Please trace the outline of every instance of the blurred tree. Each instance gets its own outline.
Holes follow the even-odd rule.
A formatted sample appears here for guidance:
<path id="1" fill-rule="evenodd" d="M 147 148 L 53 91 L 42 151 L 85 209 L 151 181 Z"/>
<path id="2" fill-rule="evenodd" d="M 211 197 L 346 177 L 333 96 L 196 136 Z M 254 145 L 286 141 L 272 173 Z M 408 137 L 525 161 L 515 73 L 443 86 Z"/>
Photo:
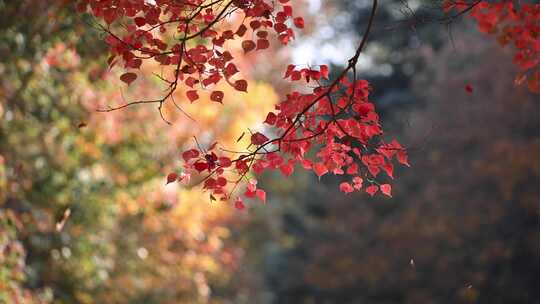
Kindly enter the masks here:
<path id="1" fill-rule="evenodd" d="M 152 109 L 141 108 L 106 114 L 96 113 L 94 109 L 112 104 L 111 100 L 121 101 L 123 96 L 160 94 L 162 87 L 149 77 L 142 80 L 138 91 L 118 92 L 117 76 L 101 64 L 106 61 L 96 33 L 88 30 L 89 20 L 74 13 L 71 1 L 0 1 L 0 117 L 0 200 L 1 236 L 0 301 L 11 303 L 26 301 L 64 303 L 207 303 L 240 302 L 242 294 L 235 286 L 243 250 L 230 244 L 230 227 L 241 221 L 230 207 L 222 203 L 210 204 L 208 196 L 187 187 L 180 189 L 172 185 L 164 188 L 163 174 L 171 170 L 170 158 L 176 157 L 178 148 L 193 142 L 192 136 L 204 131 L 205 136 L 199 140 L 204 147 L 217 140 L 227 143 L 235 143 L 238 132 L 251 126 L 270 110 L 276 98 L 272 88 L 262 83 L 252 84 L 249 94 L 240 96 L 231 89 L 223 88 L 233 100 L 226 105 L 221 113 L 211 106 L 209 98 L 202 98 L 197 108 L 186 106 L 182 115 L 172 104 L 162 109 L 176 125 L 168 127 Z M 147 73 L 159 73 L 159 66 L 146 66 Z M 240 111 L 247 103 L 249 111 Z M 242 112 L 242 121 L 235 118 Z M 150 124 L 139 124 L 143 120 Z"/>

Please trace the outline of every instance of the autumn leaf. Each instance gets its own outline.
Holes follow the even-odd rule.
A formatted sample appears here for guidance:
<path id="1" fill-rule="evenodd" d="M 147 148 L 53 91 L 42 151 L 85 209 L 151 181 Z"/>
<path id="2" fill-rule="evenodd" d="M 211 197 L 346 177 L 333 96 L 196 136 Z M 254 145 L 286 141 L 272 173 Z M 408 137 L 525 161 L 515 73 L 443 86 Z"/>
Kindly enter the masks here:
<path id="1" fill-rule="evenodd" d="M 228 157 L 219 157 L 219 159 L 218 159 L 220 167 L 225 168 L 230 167 L 232 164 L 232 162 L 230 158 Z"/>
<path id="2" fill-rule="evenodd" d="M 178 174 L 173 172 L 174 173 L 170 173 L 167 175 L 167 179 L 166 184 L 169 184 L 176 181 L 178 177 Z"/>
<path id="3" fill-rule="evenodd" d="M 245 209 L 245 205 L 242 200 L 241 198 L 237 198 L 234 205 L 236 209 L 240 210 L 244 210 Z"/>
<path id="4" fill-rule="evenodd" d="M 401 150 L 399 151 L 398 151 L 396 156 L 398 161 L 399 162 L 404 165 L 408 167 L 410 167 L 410 165 L 408 161 L 408 156 L 406 152 L 407 151 Z"/>
<path id="5" fill-rule="evenodd" d="M 190 101 L 190 102 L 194 102 L 195 100 L 199 99 L 199 95 L 198 95 L 197 91 L 194 90 L 190 90 L 186 92 L 186 95 Z"/>
<path id="6" fill-rule="evenodd" d="M 264 122 L 270 125 L 274 125 L 275 124 L 277 120 L 277 116 L 274 113 L 270 112 L 267 115 L 267 116 Z"/>
<path id="7" fill-rule="evenodd" d="M 247 85 L 248 87 L 247 81 L 243 80 L 237 80 L 234 84 L 234 88 L 239 91 L 246 92 L 247 92 Z"/>
<path id="8" fill-rule="evenodd" d="M 341 191 L 347 194 L 353 192 L 354 190 L 355 189 L 351 186 L 352 185 L 346 182 L 344 182 L 339 185 L 340 191 Z"/>
<path id="9" fill-rule="evenodd" d="M 312 167 L 315 173 L 319 178 L 329 172 L 326 166 L 322 163 L 315 163 Z"/>
<path id="10" fill-rule="evenodd" d="M 363 184 L 363 180 L 362 178 L 357 176 L 353 178 L 353 186 L 356 190 L 360 190 L 362 188 Z"/>
<path id="11" fill-rule="evenodd" d="M 137 74 L 130 72 L 126 73 L 125 73 L 120 76 L 121 81 L 125 82 L 128 86 L 129 85 L 134 81 L 137 79 Z"/>
<path id="12" fill-rule="evenodd" d="M 298 28 L 304 28 L 304 19 L 301 17 L 297 17 L 295 18 L 294 19 L 294 25 Z"/>
<path id="13" fill-rule="evenodd" d="M 194 168 L 199 172 L 201 172 L 208 169 L 208 164 L 205 162 L 199 162 L 201 161 L 194 163 Z"/>
<path id="14" fill-rule="evenodd" d="M 321 76 L 325 78 L 325 79 L 329 79 L 329 69 L 327 65 L 322 65 L 321 64 L 320 69 Z"/>
<path id="15" fill-rule="evenodd" d="M 292 163 L 290 162 L 287 163 L 282 165 L 279 168 L 282 173 L 285 177 L 287 177 L 291 176 L 294 170 L 294 167 Z"/>
<path id="16" fill-rule="evenodd" d="M 386 195 L 390 197 L 392 197 L 391 193 L 391 189 L 392 191 L 391 185 L 387 184 L 384 184 L 380 186 L 380 189 L 383 194 Z"/>
<path id="17" fill-rule="evenodd" d="M 255 133 L 251 136 L 251 142 L 252 144 L 257 146 L 261 145 L 265 143 L 269 140 L 265 135 L 259 132 Z"/>
<path id="18" fill-rule="evenodd" d="M 244 40 L 242 43 L 242 47 L 245 53 L 248 53 L 256 48 L 256 46 L 257 46 L 255 42 L 251 40 Z"/>
<path id="19" fill-rule="evenodd" d="M 190 160 L 194 158 L 197 158 L 200 154 L 201 153 L 197 150 L 195 149 L 191 149 L 182 153 L 182 158 L 183 156 L 184 161 L 188 162 Z"/>
<path id="20" fill-rule="evenodd" d="M 257 50 L 267 49 L 270 45 L 268 40 L 266 39 L 258 39 L 257 42 L 257 47 L 256 45 Z"/>
<path id="21" fill-rule="evenodd" d="M 260 202 L 266 203 L 266 193 L 265 191 L 261 189 L 257 189 L 256 191 L 256 195 L 259 199 L 260 200 L 262 201 Z"/>
<path id="22" fill-rule="evenodd" d="M 222 101 L 224 97 L 224 93 L 221 91 L 213 91 L 211 94 L 210 98 L 212 101 L 222 103 Z"/>
<path id="23" fill-rule="evenodd" d="M 379 189 L 380 188 L 376 185 L 372 185 L 370 186 L 365 189 L 366 193 L 367 193 L 371 196 L 374 196 Z"/>

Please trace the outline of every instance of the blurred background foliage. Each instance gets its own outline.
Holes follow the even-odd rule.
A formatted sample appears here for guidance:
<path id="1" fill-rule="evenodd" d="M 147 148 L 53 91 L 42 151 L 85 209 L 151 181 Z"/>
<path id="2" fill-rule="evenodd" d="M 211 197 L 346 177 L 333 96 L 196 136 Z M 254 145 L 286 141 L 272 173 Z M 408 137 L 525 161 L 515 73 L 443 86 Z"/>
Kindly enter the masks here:
<path id="1" fill-rule="evenodd" d="M 252 84 L 249 95 L 227 92 L 231 98 L 223 110 L 207 99 L 194 106 L 185 106 L 190 118 L 170 105 L 162 111 L 173 126 L 164 123 L 156 109 L 143 107 L 108 113 L 97 113 L 96 109 L 121 103 L 130 98 L 162 94 L 152 77 L 142 80 L 136 91 L 121 92 L 117 74 L 106 71 L 106 53 L 100 33 L 92 29 L 92 20 L 74 13 L 72 1 L 0 1 L 0 94 L 2 103 L 0 109 L 0 213 L 2 237 L 0 243 L 0 303 L 203 303 L 240 302 L 246 284 L 239 285 L 236 274 L 243 249 L 228 242 L 234 235 L 233 227 L 243 219 L 230 206 L 211 204 L 209 198 L 198 189 L 180 189 L 175 185 L 165 186 L 164 175 L 178 167 L 179 149 L 194 144 L 192 136 L 199 133 L 201 145 L 209 145 L 216 139 L 231 144 L 246 127 L 262 120 L 277 98 L 271 87 L 262 83 Z M 60 230 L 55 225 L 61 222 L 67 209 L 71 215 Z M 244 105 L 252 109 L 239 120 L 237 114 Z M 159 71 L 159 66 L 147 66 L 148 74 Z M 184 92 L 178 92 L 177 100 L 181 100 Z"/>
<path id="2" fill-rule="evenodd" d="M 370 1 L 307 1 L 299 5 L 312 23 L 291 54 L 280 51 L 279 56 L 246 57 L 245 67 L 261 62 L 247 77 L 255 79 L 248 95 L 228 91 L 224 108 L 203 98 L 194 105 L 180 104 L 189 117 L 170 104 L 163 113 L 174 125 L 165 125 L 155 108 L 141 107 L 108 113 L 95 113 L 95 109 L 117 104 L 135 97 L 154 96 L 161 92 L 157 81 L 148 76 L 133 90 L 123 92 L 115 74 L 106 69 L 106 52 L 99 33 L 91 28 L 92 20 L 74 13 L 71 1 L 0 1 L 0 303 L 536 303 L 539 297 L 540 265 L 540 103 L 525 88 L 513 85 L 515 72 L 508 53 L 493 40 L 478 33 L 465 19 L 448 25 L 424 21 L 436 16 L 432 1 L 383 1 L 368 49 L 360 61 L 359 72 L 373 84 L 373 99 L 380 109 L 387 131 L 410 148 L 412 168 L 398 171 L 392 199 L 372 199 L 362 195 L 343 195 L 338 189 L 339 179 L 324 178 L 320 181 L 300 170 L 285 182 L 278 173 L 264 175 L 260 181 L 268 189 L 269 203 L 250 205 L 247 212 L 239 212 L 225 203 L 213 203 L 198 189 L 164 184 L 164 175 L 178 167 L 178 150 L 192 146 L 195 133 L 204 147 L 217 139 L 230 147 L 247 127 L 255 127 L 287 88 L 280 80 L 286 58 L 327 61 L 337 66 L 346 55 L 347 43 L 354 44 L 362 30 Z M 145 67 L 148 73 L 160 70 L 158 65 Z M 467 84 L 474 86 L 473 95 L 464 91 Z M 63 222 L 67 209 L 71 215 Z"/>

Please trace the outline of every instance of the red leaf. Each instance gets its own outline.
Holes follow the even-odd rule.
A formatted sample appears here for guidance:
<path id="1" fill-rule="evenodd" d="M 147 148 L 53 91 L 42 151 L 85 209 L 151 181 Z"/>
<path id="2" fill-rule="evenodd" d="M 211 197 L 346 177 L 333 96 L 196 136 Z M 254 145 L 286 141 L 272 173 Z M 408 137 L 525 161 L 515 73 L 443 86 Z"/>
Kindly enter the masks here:
<path id="1" fill-rule="evenodd" d="M 353 192 L 354 190 L 354 189 L 349 183 L 345 182 L 344 182 L 340 184 L 340 187 L 339 185 L 341 191 L 347 194 Z"/>
<path id="2" fill-rule="evenodd" d="M 208 168 L 208 164 L 205 162 L 196 162 L 194 165 L 195 169 L 200 172 L 201 172 L 207 169 Z"/>
<path id="3" fill-rule="evenodd" d="M 283 7 L 283 12 L 285 15 L 286 16 L 292 16 L 293 12 L 292 7 L 288 5 L 287 5 Z"/>
<path id="4" fill-rule="evenodd" d="M 247 27 L 243 24 L 242 23 L 236 32 L 237 35 L 241 37 L 246 33 L 247 29 Z"/>
<path id="5" fill-rule="evenodd" d="M 291 74 L 291 80 L 293 81 L 297 81 L 301 79 L 302 77 L 302 75 L 300 71 L 292 71 Z"/>
<path id="6" fill-rule="evenodd" d="M 245 53 L 248 53 L 256 48 L 256 46 L 257 46 L 255 42 L 251 40 L 246 40 L 242 42 L 242 47 Z"/>
<path id="7" fill-rule="evenodd" d="M 274 25 L 274 29 L 275 29 L 277 33 L 279 33 L 283 32 L 287 30 L 287 26 L 283 23 L 277 23 Z"/>
<path id="8" fill-rule="evenodd" d="M 279 168 L 282 173 L 285 177 L 287 177 L 291 176 L 294 170 L 293 162 L 292 164 L 289 160 L 289 162 L 280 166 Z"/>
<path id="9" fill-rule="evenodd" d="M 213 178 L 209 178 L 205 180 L 203 188 L 206 189 L 215 189 L 216 185 L 216 180 Z"/>
<path id="10" fill-rule="evenodd" d="M 267 115 L 266 120 L 264 122 L 270 125 L 274 125 L 275 124 L 277 120 L 277 116 L 274 113 L 270 112 Z"/>
<path id="11" fill-rule="evenodd" d="M 129 85 L 134 81 L 137 79 L 137 74 L 129 72 L 128 73 L 124 73 L 124 74 L 120 76 L 120 80 L 124 82 L 128 85 Z"/>
<path id="12" fill-rule="evenodd" d="M 375 177 L 377 176 L 380 171 L 379 167 L 371 165 L 366 166 L 368 167 L 368 171 Z"/>
<path id="13" fill-rule="evenodd" d="M 127 66 L 128 66 L 135 69 L 139 69 L 142 63 L 142 60 L 137 58 L 133 59 L 129 61 L 128 60 Z"/>
<path id="14" fill-rule="evenodd" d="M 241 198 L 237 198 L 236 202 L 235 200 L 235 205 L 234 205 L 236 209 L 241 210 L 245 209 L 245 206 Z"/>
<path id="15" fill-rule="evenodd" d="M 294 18 L 294 25 L 298 28 L 304 28 L 304 19 L 301 17 L 296 17 L 298 18 Z"/>
<path id="16" fill-rule="evenodd" d="M 317 163 L 312 166 L 315 173 L 319 178 L 329 172 L 326 166 L 322 163 Z"/>
<path id="17" fill-rule="evenodd" d="M 166 184 L 172 183 L 173 182 L 177 180 L 178 176 L 178 174 L 176 173 L 169 173 L 167 176 L 167 180 Z"/>
<path id="18" fill-rule="evenodd" d="M 390 197 L 392 197 L 391 192 L 391 185 L 387 184 L 384 184 L 380 186 L 380 189 L 382 193 Z"/>
<path id="19" fill-rule="evenodd" d="M 190 87 L 193 88 L 194 85 L 200 82 L 199 81 L 199 80 L 195 78 L 191 77 L 189 77 L 185 80 L 185 84 Z"/>
<path id="20" fill-rule="evenodd" d="M 266 49 L 270 46 L 269 41 L 266 39 L 258 39 L 257 42 L 257 47 L 256 45 L 257 50 Z"/>
<path id="21" fill-rule="evenodd" d="M 198 154 L 200 154 L 198 150 L 194 149 L 190 149 L 192 150 L 188 150 L 184 152 L 183 152 L 182 156 L 186 163 L 187 162 L 191 159 L 196 158 L 200 155 Z"/>
<path id="22" fill-rule="evenodd" d="M 261 25 L 261 22 L 257 20 L 254 20 L 250 22 L 250 27 L 254 30 L 258 29 Z"/>
<path id="23" fill-rule="evenodd" d="M 291 64 L 289 64 L 287 68 L 286 72 L 284 76 L 284 78 L 288 78 L 290 75 L 291 77 L 291 75 L 294 70 L 296 66 Z"/>
<path id="24" fill-rule="evenodd" d="M 256 196 L 264 203 L 266 203 L 266 195 L 265 191 L 261 189 L 257 189 L 256 192 Z"/>
<path id="25" fill-rule="evenodd" d="M 312 168 L 313 163 L 310 160 L 304 159 L 302 160 L 301 161 L 302 167 L 307 170 L 311 170 Z"/>
<path id="26" fill-rule="evenodd" d="M 367 187 L 365 191 L 370 195 L 373 196 L 378 190 L 379 189 L 378 186 L 374 185 L 370 185 L 372 186 Z"/>
<path id="27" fill-rule="evenodd" d="M 266 39 L 268 36 L 268 32 L 266 31 L 258 31 L 257 33 L 257 37 L 259 37 L 261 39 Z"/>
<path id="28" fill-rule="evenodd" d="M 223 71 L 225 75 L 227 78 L 232 76 L 239 72 L 237 68 L 233 63 L 229 63 L 225 68 Z"/>
<path id="29" fill-rule="evenodd" d="M 146 23 L 146 19 L 142 17 L 137 17 L 133 19 L 135 20 L 134 21 L 138 27 L 141 27 L 145 25 Z"/>
<path id="30" fill-rule="evenodd" d="M 251 136 L 251 142 L 252 144 L 257 146 L 261 145 L 265 143 L 269 140 L 264 134 L 257 132 Z"/>
<path id="31" fill-rule="evenodd" d="M 226 186 L 227 182 L 227 180 L 223 177 L 221 176 L 217 178 L 216 183 L 218 186 L 222 187 Z"/>
<path id="32" fill-rule="evenodd" d="M 408 161 L 408 156 L 406 152 L 402 150 L 401 150 L 397 152 L 397 158 L 398 162 L 399 162 L 404 165 L 410 167 L 410 165 Z"/>
<path id="33" fill-rule="evenodd" d="M 353 180 L 354 188 L 357 190 L 361 189 L 363 185 L 363 179 L 357 176 L 358 177 L 354 177 Z"/>
<path id="34" fill-rule="evenodd" d="M 234 88 L 239 91 L 247 92 L 247 81 L 243 80 L 237 80 L 234 84 Z"/>
<path id="35" fill-rule="evenodd" d="M 219 159 L 219 163 L 221 167 L 226 168 L 231 166 L 232 164 L 232 160 L 231 162 L 230 158 L 226 157 L 220 157 Z"/>
<path id="36" fill-rule="evenodd" d="M 346 173 L 350 175 L 354 175 L 358 173 L 358 165 L 355 163 L 353 163 L 347 168 Z"/>
<path id="37" fill-rule="evenodd" d="M 321 64 L 320 69 L 321 76 L 327 79 L 329 79 L 329 69 L 327 65 L 322 65 Z"/>
<path id="38" fill-rule="evenodd" d="M 385 171 L 387 175 L 393 179 L 394 178 L 393 173 L 394 168 L 392 164 L 390 163 L 385 163 L 381 168 Z"/>
<path id="39" fill-rule="evenodd" d="M 210 99 L 213 101 L 217 102 L 222 103 L 222 101 L 224 97 L 224 93 L 221 91 L 213 91 L 211 94 Z"/>
<path id="40" fill-rule="evenodd" d="M 199 99 L 199 96 L 196 90 L 190 90 L 186 92 L 186 95 L 190 101 L 190 102 L 194 102 L 195 100 Z"/>
<path id="41" fill-rule="evenodd" d="M 253 166 L 252 167 L 253 171 L 257 174 L 261 174 L 268 166 L 268 164 L 267 162 L 263 160 L 258 160 L 260 161 L 255 162 Z"/>

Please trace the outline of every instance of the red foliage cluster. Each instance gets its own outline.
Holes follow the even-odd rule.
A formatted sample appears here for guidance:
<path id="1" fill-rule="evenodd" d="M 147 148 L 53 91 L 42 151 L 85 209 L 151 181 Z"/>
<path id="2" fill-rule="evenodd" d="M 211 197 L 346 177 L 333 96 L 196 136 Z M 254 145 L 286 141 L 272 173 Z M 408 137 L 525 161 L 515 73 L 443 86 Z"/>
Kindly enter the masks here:
<path id="1" fill-rule="evenodd" d="M 334 80 L 329 80 L 329 68 L 323 65 L 316 68 L 300 68 L 294 65 L 288 65 L 284 78 L 294 82 L 303 81 L 311 87 L 310 93 L 291 92 L 267 116 L 265 122 L 267 134 L 251 133 L 251 144 L 243 151 L 230 151 L 215 144 L 205 151 L 201 147 L 183 152 L 185 172 L 181 174 L 169 174 L 168 182 L 188 179 L 191 173 L 205 174 L 202 180 L 204 188 L 211 192 L 211 199 L 226 200 L 236 196 L 235 206 L 240 209 L 246 207 L 240 197 L 234 193 L 239 183 L 246 180 L 249 172 L 260 174 L 266 170 L 277 169 L 285 176 L 291 176 L 296 165 L 312 171 L 319 177 L 330 174 L 349 176 L 340 186 L 341 191 L 348 193 L 361 189 L 371 195 L 380 192 L 391 197 L 391 185 L 378 181 L 382 172 L 392 179 L 394 170 L 393 160 L 408 166 L 406 150 L 397 141 L 385 142 L 382 138 L 383 132 L 373 103 L 368 99 L 370 88 L 366 81 L 357 79 L 355 67 L 369 35 L 378 2 L 373 0 L 372 11 L 360 43 L 354 55 Z M 79 0 L 79 10 L 86 11 L 89 6 L 92 14 L 103 19 L 108 26 L 101 26 L 108 35 L 106 39 L 112 55 L 108 61 L 111 66 L 120 61 L 126 70 L 120 79 L 129 85 L 137 79 L 137 72 L 144 60 L 152 59 L 173 69 L 171 75 L 160 77 L 169 87 L 164 97 L 154 100 L 134 101 L 117 109 L 134 104 L 157 103 L 161 105 L 171 99 L 180 82 L 187 86 L 186 97 L 191 102 L 197 101 L 200 91 L 210 91 L 210 100 L 220 103 L 224 103 L 224 92 L 212 89 L 223 80 L 239 91 L 247 91 L 249 84 L 238 76 L 239 71 L 227 46 L 228 41 L 239 41 L 245 53 L 269 48 L 271 31 L 280 43 L 287 44 L 295 37 L 292 27 L 304 28 L 304 19 L 294 15 L 289 0 L 270 1 L 265 0 Z M 481 32 L 497 34 L 502 45 L 512 43 L 516 50 L 514 61 L 525 73 L 517 77 L 515 82 L 527 81 L 531 91 L 540 92 L 540 72 L 538 66 L 540 59 L 540 4 L 527 4 L 509 0 L 493 1 L 448 1 L 444 2 L 443 8 L 446 12 L 456 9 L 459 13 L 449 19 L 468 13 L 477 20 Z M 252 179 L 248 183 L 244 196 L 266 201 L 266 193 Z M 115 33 L 121 27 L 123 34 Z M 466 92 L 473 93 L 470 85 Z"/>
<path id="2" fill-rule="evenodd" d="M 284 78 L 293 81 L 303 80 L 312 86 L 312 93 L 291 92 L 265 119 L 266 127 L 273 127 L 273 139 L 259 132 L 251 134 L 251 144 L 243 152 L 232 152 L 216 148 L 216 143 L 206 151 L 201 148 L 185 151 L 182 155 L 185 162 L 183 174 L 170 173 L 167 177 L 167 182 L 190 179 L 191 173 L 206 174 L 202 180 L 203 188 L 211 192 L 210 199 L 229 200 L 233 195 L 237 187 L 251 171 L 258 175 L 266 170 L 277 169 L 286 177 L 292 174 L 296 164 L 313 171 L 319 178 L 328 173 L 350 176 L 339 188 L 347 193 L 363 189 L 372 196 L 379 191 L 391 197 L 391 185 L 375 180 L 383 172 L 392 179 L 394 170 L 392 159 L 396 158 L 400 163 L 408 165 L 406 152 L 396 140 L 386 144 L 382 139 L 383 132 L 373 104 L 368 100 L 369 86 L 365 80 L 357 80 L 355 66 L 369 33 L 377 5 L 374 0 L 372 14 L 364 38 L 348 66 L 332 83 L 329 79 L 329 68 L 323 65 L 316 70 L 289 65 Z M 223 79 L 238 91 L 247 91 L 247 81 L 234 78 L 239 72 L 225 43 L 230 40 L 240 39 L 244 53 L 269 48 L 269 31 L 273 30 L 282 44 L 286 44 L 295 37 L 291 27 L 304 28 L 303 17 L 295 17 L 288 0 L 273 1 L 257 0 L 208 1 L 198 0 L 185 1 L 161 0 L 150 1 L 94 0 L 81 0 L 78 5 L 82 12 L 90 6 L 93 15 L 104 19 L 109 27 L 102 27 L 108 34 L 106 41 L 110 47 L 111 57 L 108 64 L 113 65 L 120 58 L 126 71 L 120 79 L 129 85 L 137 79 L 136 71 L 146 59 L 154 59 L 162 65 L 175 67 L 171 79 L 161 79 L 170 85 L 166 96 L 157 100 L 133 102 L 138 103 L 156 102 L 160 105 L 170 99 L 180 80 L 189 88 L 186 93 L 187 99 L 193 102 L 198 99 L 200 89 L 209 90 Z M 248 184 L 244 196 L 266 202 L 266 194 L 252 179 Z M 234 30 L 216 25 L 232 14 L 240 16 L 241 24 Z M 110 26 L 114 21 L 124 25 L 125 35 L 115 34 Z M 220 91 L 212 91 L 209 99 L 222 104 L 225 94 Z M 241 197 L 236 195 L 235 206 L 241 210 L 245 207 Z M 162 39 L 168 31 L 174 35 L 174 39 Z M 252 31 L 251 38 L 245 38 L 248 31 Z M 351 70 L 353 79 L 348 78 Z"/>
<path id="3" fill-rule="evenodd" d="M 121 75 L 121 80 L 129 85 L 138 78 L 134 71 L 140 68 L 144 59 L 153 59 L 162 65 L 176 67 L 171 79 L 162 79 L 169 83 L 172 93 L 181 80 L 189 89 L 186 94 L 191 103 L 199 98 L 197 87 L 207 89 L 224 80 L 238 91 L 247 91 L 248 83 L 244 80 L 235 78 L 239 71 L 233 62 L 234 56 L 224 47 L 227 41 L 241 39 L 245 52 L 269 48 L 269 31 L 274 31 L 282 44 L 287 44 L 295 35 L 288 23 L 289 19 L 299 29 L 305 25 L 301 17 L 294 18 L 292 6 L 286 4 L 290 0 L 281 0 L 277 3 L 261 0 L 236 0 L 232 1 L 216 0 L 212 1 L 198 0 L 185 1 L 165 0 L 148 1 L 140 0 L 135 1 L 113 0 L 80 0 L 78 6 L 80 11 L 86 11 L 89 5 L 93 15 L 102 18 L 109 26 L 115 22 L 124 22 L 125 33 L 121 35 L 113 32 L 110 28 L 102 28 L 109 34 L 105 40 L 110 47 L 111 56 L 108 63 L 112 66 L 121 58 L 125 69 L 132 70 Z M 216 25 L 232 14 L 244 14 L 243 22 L 234 30 L 229 29 L 221 30 Z M 222 91 L 212 91 L 211 100 L 221 103 L 224 97 Z M 164 39 L 166 32 L 172 32 L 176 39 Z M 250 30 L 255 35 L 247 35 Z M 188 41 L 196 42 L 188 45 Z"/>
<path id="4" fill-rule="evenodd" d="M 341 191 L 348 193 L 362 189 L 372 196 L 379 191 L 391 197 L 391 186 L 387 183 L 382 184 L 376 181 L 382 171 L 392 179 L 394 170 L 393 160 L 408 166 L 407 153 L 396 140 L 386 144 L 381 138 L 383 132 L 373 104 L 368 100 L 369 86 L 365 80 L 349 81 L 345 76 L 329 86 L 318 85 L 309 95 L 293 92 L 287 95 L 286 99 L 276 106 L 276 111 L 268 114 L 264 124 L 274 127 L 275 138 L 271 139 L 259 132 L 252 134 L 250 147 L 238 157 L 233 159 L 224 155 L 219 156 L 212 152 L 202 153 L 195 149 L 184 152 L 185 168 L 189 171 L 205 172 L 209 175 L 204 180 L 204 188 L 212 191 L 212 196 L 228 199 L 231 194 L 224 189 L 228 183 L 238 184 L 249 171 L 260 174 L 269 169 L 279 170 L 286 178 L 292 174 L 296 164 L 307 170 L 312 170 L 319 178 L 325 174 L 346 175 L 348 180 L 340 185 Z M 262 201 L 267 200 L 264 191 L 256 188 L 256 182 L 250 181 L 244 194 L 248 197 L 257 197 Z M 231 182 L 225 178 L 225 174 L 232 171 L 240 178 Z M 304 70 L 304 76 L 316 79 L 319 72 Z"/>
<path id="5" fill-rule="evenodd" d="M 476 1 L 473 3 L 469 3 L 462 1 L 454 1 L 450 0 L 445 2 L 444 6 L 445 12 L 454 9 L 463 12 L 469 12 L 470 16 L 476 20 L 479 30 L 484 33 L 496 35 L 500 44 L 504 46 L 509 45 L 513 45 L 515 49 L 514 62 L 522 71 L 516 78 L 516 84 L 521 84 L 527 81 L 528 88 L 533 92 L 540 93 L 540 71 L 539 67 L 540 59 L 540 4 L 527 3 L 523 1 L 502 0 L 498 1 Z"/>

